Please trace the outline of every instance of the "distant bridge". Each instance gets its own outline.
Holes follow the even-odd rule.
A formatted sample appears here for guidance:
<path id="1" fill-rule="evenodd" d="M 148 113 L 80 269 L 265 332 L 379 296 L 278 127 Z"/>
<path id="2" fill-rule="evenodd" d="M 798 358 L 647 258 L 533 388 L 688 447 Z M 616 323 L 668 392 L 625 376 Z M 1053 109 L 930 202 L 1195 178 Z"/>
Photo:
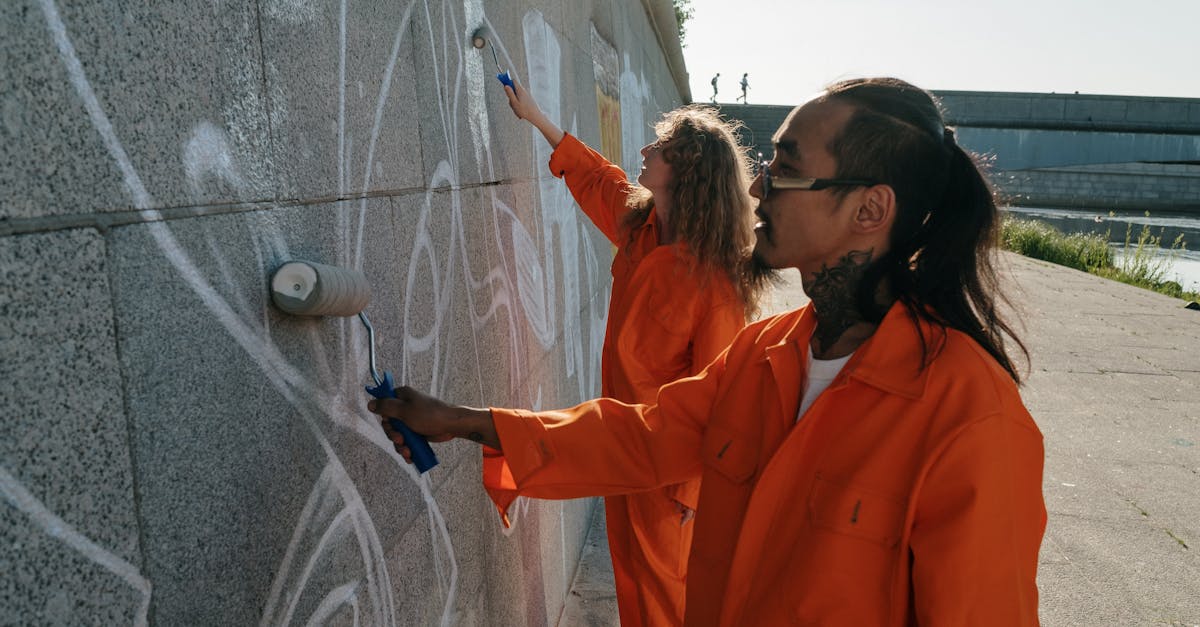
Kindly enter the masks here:
<path id="1" fill-rule="evenodd" d="M 989 159 L 993 179 L 1011 205 L 1122 210 L 1200 212 L 1200 99 L 959 91 L 937 91 L 960 144 Z M 745 122 L 744 142 L 765 155 L 771 155 L 771 137 L 792 107 L 785 106 L 720 104 L 723 114 Z"/>

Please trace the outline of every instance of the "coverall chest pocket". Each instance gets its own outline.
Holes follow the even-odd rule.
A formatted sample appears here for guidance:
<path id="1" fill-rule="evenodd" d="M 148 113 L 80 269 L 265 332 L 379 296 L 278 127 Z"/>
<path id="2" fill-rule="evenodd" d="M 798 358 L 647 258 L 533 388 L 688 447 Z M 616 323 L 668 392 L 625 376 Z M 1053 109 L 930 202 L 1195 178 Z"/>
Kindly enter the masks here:
<path id="1" fill-rule="evenodd" d="M 652 293 L 632 310 L 626 323 L 622 329 L 619 341 L 622 353 L 633 358 L 624 366 L 631 375 L 640 371 L 646 376 L 645 384 L 657 387 L 674 380 L 691 374 L 692 367 L 690 350 L 691 336 L 694 326 L 679 307 L 664 295 Z"/>
<path id="2" fill-rule="evenodd" d="M 904 505 L 889 496 L 854 483 L 843 483 L 834 481 L 818 472 L 808 503 L 808 515 L 811 523 L 814 527 L 872 542 L 886 548 L 893 548 L 897 546 L 902 535 L 905 513 Z"/>
<path id="3" fill-rule="evenodd" d="M 722 425 L 711 425 L 706 433 L 702 448 L 702 459 L 704 464 L 735 483 L 741 483 L 751 478 L 757 469 L 759 453 L 759 439 L 748 434 Z"/>

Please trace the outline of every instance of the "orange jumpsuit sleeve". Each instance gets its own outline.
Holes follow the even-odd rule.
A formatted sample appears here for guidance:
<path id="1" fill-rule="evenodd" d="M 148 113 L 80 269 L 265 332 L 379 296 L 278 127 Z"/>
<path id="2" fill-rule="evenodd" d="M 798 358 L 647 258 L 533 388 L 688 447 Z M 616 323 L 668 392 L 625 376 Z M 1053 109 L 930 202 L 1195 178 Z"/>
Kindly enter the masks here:
<path id="1" fill-rule="evenodd" d="M 633 493 L 698 478 L 701 473 L 701 441 L 724 369 L 724 352 L 699 376 L 678 380 L 660 389 L 656 405 L 630 405 L 611 399 L 595 399 L 568 409 L 538 412 L 494 408 L 490 409 L 504 453 L 485 447 L 483 462 L 484 485 L 507 526 L 507 509 L 518 494 L 538 498 L 563 499 Z"/>
<path id="2" fill-rule="evenodd" d="M 914 607 L 918 625 L 1038 626 L 1038 592 L 1035 581 L 1039 548 L 1047 518 L 1042 494 L 1043 442 L 1028 415 L 1016 417 L 999 413 L 967 425 L 950 443 L 931 467 L 918 498 L 911 539 Z"/>
<path id="3" fill-rule="evenodd" d="M 570 191 L 582 210 L 613 244 L 620 247 L 619 234 L 620 219 L 627 212 L 626 199 L 633 188 L 623 170 L 569 134 L 564 134 L 564 138 L 552 153 L 549 165 L 552 175 L 564 179 Z"/>

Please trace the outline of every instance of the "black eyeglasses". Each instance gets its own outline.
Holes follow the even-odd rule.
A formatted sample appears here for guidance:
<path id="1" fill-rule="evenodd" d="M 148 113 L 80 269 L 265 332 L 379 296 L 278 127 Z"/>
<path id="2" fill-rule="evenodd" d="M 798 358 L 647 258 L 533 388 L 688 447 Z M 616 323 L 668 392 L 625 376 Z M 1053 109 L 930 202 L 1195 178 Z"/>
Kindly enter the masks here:
<path id="1" fill-rule="evenodd" d="M 875 186 L 878 182 L 867 179 L 837 179 L 815 178 L 799 178 L 777 177 L 771 175 L 768 161 L 763 159 L 760 152 L 755 175 L 761 176 L 763 185 L 762 195 L 764 199 L 775 189 L 806 190 L 817 191 L 837 186 Z"/>

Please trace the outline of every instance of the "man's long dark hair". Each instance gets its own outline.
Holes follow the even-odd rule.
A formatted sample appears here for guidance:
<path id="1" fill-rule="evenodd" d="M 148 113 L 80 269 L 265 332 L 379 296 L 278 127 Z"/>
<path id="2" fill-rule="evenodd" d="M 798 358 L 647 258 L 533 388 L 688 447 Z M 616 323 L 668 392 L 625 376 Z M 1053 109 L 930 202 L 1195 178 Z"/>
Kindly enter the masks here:
<path id="1" fill-rule="evenodd" d="M 857 294 L 858 307 L 866 320 L 878 322 L 886 312 L 876 301 L 881 284 L 908 309 L 911 316 L 966 333 L 990 353 L 1017 383 L 1021 377 L 1006 351 L 1006 337 L 1011 339 L 1028 362 L 1028 351 L 996 307 L 1007 302 L 1000 290 L 994 264 L 999 233 L 999 214 L 992 189 L 973 156 L 957 144 L 932 94 L 894 77 L 844 80 L 830 86 L 823 97 L 855 105 L 856 111 L 828 148 L 837 161 L 837 178 L 871 178 L 894 188 L 898 213 L 890 235 L 890 250 L 869 265 Z M 931 352 L 928 338 L 923 338 L 927 360 Z"/>

